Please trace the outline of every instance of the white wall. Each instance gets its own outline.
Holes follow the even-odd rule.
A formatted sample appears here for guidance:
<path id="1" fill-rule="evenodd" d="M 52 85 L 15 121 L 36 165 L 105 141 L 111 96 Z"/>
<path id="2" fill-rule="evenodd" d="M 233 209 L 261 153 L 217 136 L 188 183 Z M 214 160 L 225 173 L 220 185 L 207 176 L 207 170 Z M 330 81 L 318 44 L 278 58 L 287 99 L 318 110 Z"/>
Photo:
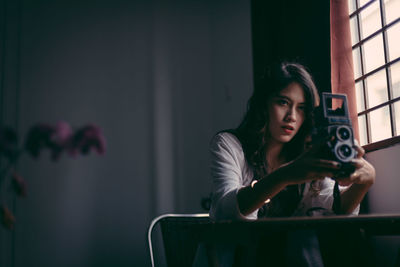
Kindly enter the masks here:
<path id="1" fill-rule="evenodd" d="M 400 214 L 400 196 L 399 192 L 400 186 L 400 171 L 398 163 L 400 152 L 400 145 L 396 145 L 394 146 L 368 153 L 367 158 L 374 166 L 376 170 L 376 182 L 371 188 L 368 195 L 369 208 L 371 213 L 386 214 Z"/>
<path id="2" fill-rule="evenodd" d="M 175 0 L 131 1 L 125 0 L 77 1 L 24 0 L 17 9 L 6 8 L 7 12 L 18 19 L 21 27 L 16 26 L 7 36 L 21 29 L 16 46 L 2 48 L 19 56 L 15 59 L 6 64 L 17 64 L 18 82 L 2 90 L 18 92 L 18 113 L 14 116 L 22 134 L 35 122 L 54 122 L 65 120 L 77 127 L 92 121 L 102 127 L 108 143 L 107 154 L 102 157 L 93 154 L 87 157 L 75 159 L 64 157 L 57 163 L 51 163 L 45 154 L 36 162 L 25 156 L 18 166 L 28 184 L 28 198 L 16 200 L 15 209 L 17 220 L 15 233 L 2 238 L 1 255 L 15 266 L 145 266 L 149 264 L 145 233 L 152 218 L 164 212 L 201 212 L 200 199 L 209 194 L 211 185 L 208 174 L 208 143 L 213 133 L 224 128 L 235 127 L 241 118 L 252 86 L 251 38 L 250 33 L 250 0 L 222 1 L 183 1 Z M 2 0 L 9 7 L 12 0 Z"/>
<path id="3" fill-rule="evenodd" d="M 371 188 L 368 194 L 368 199 L 369 209 L 371 214 L 400 214 L 400 196 L 399 192 L 400 186 L 400 171 L 398 163 L 398 159 L 400 154 L 400 144 L 387 148 L 371 152 L 367 154 L 368 161 L 372 163 L 376 170 L 376 182 Z M 372 238 L 373 243 L 372 244 L 374 251 L 377 265 L 382 266 L 394 266 L 399 261 L 400 245 L 400 236 L 377 236 Z"/>

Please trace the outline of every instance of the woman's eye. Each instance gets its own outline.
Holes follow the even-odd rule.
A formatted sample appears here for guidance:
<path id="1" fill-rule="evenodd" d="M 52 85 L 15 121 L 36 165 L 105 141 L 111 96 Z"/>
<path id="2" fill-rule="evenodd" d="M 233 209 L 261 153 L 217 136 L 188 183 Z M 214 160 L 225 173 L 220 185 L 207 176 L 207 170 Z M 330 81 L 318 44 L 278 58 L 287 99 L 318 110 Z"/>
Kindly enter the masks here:
<path id="1" fill-rule="evenodd" d="M 302 111 L 300 112 L 305 112 L 306 108 L 305 106 L 298 106 L 298 110 Z"/>
<path id="2" fill-rule="evenodd" d="M 277 104 L 284 106 L 284 105 L 288 105 L 288 101 L 283 99 L 279 99 L 277 102 L 279 103 Z"/>

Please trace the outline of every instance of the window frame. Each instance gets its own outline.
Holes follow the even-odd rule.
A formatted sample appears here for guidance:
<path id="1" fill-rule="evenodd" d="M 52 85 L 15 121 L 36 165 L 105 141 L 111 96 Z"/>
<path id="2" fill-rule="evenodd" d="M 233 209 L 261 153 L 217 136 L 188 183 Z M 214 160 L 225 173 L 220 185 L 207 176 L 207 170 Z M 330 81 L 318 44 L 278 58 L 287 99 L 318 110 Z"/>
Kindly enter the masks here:
<path id="1" fill-rule="evenodd" d="M 362 111 L 357 113 L 357 118 L 365 115 L 365 123 L 367 144 L 363 145 L 364 149 L 368 152 L 388 147 L 400 143 L 400 129 L 396 129 L 396 121 L 395 116 L 394 103 L 400 101 L 400 97 L 393 98 L 392 82 L 391 77 L 391 73 L 389 68 L 400 61 L 400 56 L 390 61 L 388 50 L 388 43 L 387 30 L 395 25 L 400 24 L 400 17 L 387 24 L 386 25 L 385 7 L 384 0 L 371 0 L 360 7 L 360 0 L 350 0 L 355 4 L 355 9 L 349 16 L 350 20 L 354 18 L 356 19 L 358 42 L 352 45 L 352 52 L 358 49 L 360 56 L 361 77 L 354 78 L 355 84 L 362 82 L 362 88 L 363 102 L 365 109 Z M 371 129 L 370 112 L 387 106 L 389 107 L 390 127 L 392 137 L 383 140 L 372 142 L 371 133 Z M 366 79 L 381 70 L 385 70 L 386 83 L 388 100 L 372 107 L 369 107 L 368 100 L 368 92 L 366 84 Z M 364 50 L 362 45 L 373 38 L 382 34 L 384 59 L 384 64 L 366 73 L 365 70 L 365 61 Z M 362 25 L 360 19 L 360 13 L 376 1 L 379 1 L 380 23 L 380 28 L 362 39 L 361 34 Z"/>

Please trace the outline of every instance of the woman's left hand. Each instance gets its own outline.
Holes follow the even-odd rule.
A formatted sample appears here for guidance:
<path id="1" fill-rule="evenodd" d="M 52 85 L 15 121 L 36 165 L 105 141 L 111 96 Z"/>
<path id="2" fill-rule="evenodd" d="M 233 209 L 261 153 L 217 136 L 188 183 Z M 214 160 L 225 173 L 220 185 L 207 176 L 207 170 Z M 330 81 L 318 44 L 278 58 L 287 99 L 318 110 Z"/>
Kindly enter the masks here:
<path id="1" fill-rule="evenodd" d="M 356 139 L 354 148 L 357 150 L 357 158 L 353 159 L 351 162 L 355 169 L 353 173 L 348 176 L 344 177 L 337 177 L 336 179 L 341 186 L 348 186 L 352 184 L 356 184 L 363 185 L 370 187 L 375 181 L 375 175 L 376 177 L 375 169 L 370 163 L 363 158 L 365 151 L 358 143 Z"/>

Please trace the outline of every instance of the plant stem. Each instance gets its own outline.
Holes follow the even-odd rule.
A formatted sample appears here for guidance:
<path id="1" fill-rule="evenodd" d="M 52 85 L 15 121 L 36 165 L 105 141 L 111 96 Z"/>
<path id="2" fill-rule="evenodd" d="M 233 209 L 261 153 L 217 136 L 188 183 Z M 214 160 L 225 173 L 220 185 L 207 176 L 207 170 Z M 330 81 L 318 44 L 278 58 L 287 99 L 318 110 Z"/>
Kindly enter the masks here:
<path id="1" fill-rule="evenodd" d="M 21 155 L 22 155 L 23 151 L 22 149 L 18 150 L 14 157 L 13 157 L 10 159 L 9 159 L 5 167 L 1 169 L 0 170 L 0 197 L 4 202 L 5 192 L 5 182 L 13 166 L 15 166 L 17 162 Z"/>

